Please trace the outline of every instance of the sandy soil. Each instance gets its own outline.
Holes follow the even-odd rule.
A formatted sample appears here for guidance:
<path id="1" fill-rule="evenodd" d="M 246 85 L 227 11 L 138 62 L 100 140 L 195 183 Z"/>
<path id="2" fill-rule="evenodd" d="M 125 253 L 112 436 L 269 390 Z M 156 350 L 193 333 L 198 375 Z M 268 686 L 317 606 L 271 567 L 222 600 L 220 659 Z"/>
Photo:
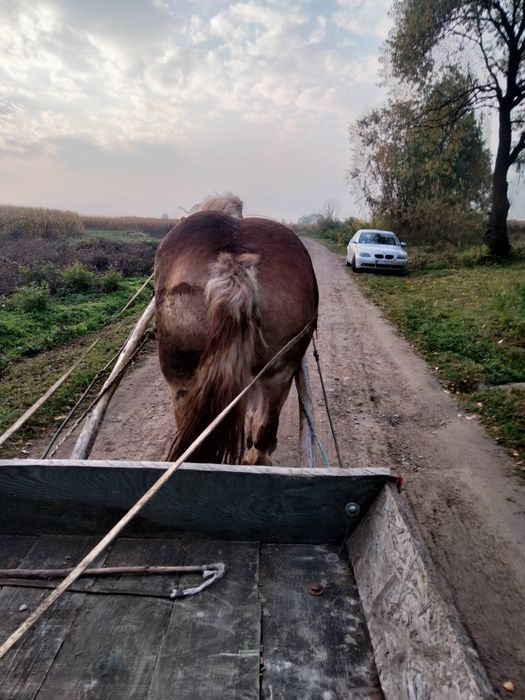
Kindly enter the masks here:
<path id="1" fill-rule="evenodd" d="M 373 304 L 364 298 L 343 260 L 315 241 L 306 241 L 317 273 L 321 296 L 318 348 L 332 413 L 346 467 L 388 466 L 406 478 L 405 493 L 436 566 L 436 571 L 444 596 L 456 606 L 497 690 L 509 678 L 516 684 L 513 697 L 525 699 L 525 486 L 518 480 L 504 451 L 487 436 L 477 419 L 468 415 L 444 389 L 423 361 Z M 164 457 L 173 427 L 170 400 L 154 354 L 140 360 L 119 388 L 91 457 L 121 459 L 158 459 Z M 278 448 L 274 455 L 274 464 L 297 465 L 297 400 L 293 390 L 282 414 Z M 337 465 L 313 357 L 309 350 L 309 366 L 319 434 L 333 465 Z M 61 457 L 69 455 L 70 443 L 60 450 Z"/>

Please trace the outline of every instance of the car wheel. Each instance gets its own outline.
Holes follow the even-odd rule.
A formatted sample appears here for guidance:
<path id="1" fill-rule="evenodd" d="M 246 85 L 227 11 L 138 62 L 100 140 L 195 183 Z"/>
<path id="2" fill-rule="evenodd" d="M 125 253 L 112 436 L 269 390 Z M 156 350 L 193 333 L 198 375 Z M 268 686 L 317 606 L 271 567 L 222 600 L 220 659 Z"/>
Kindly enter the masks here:
<path id="1" fill-rule="evenodd" d="M 357 273 L 361 272 L 361 269 L 356 266 L 355 257 L 356 256 L 353 256 L 351 264 L 352 270 Z"/>

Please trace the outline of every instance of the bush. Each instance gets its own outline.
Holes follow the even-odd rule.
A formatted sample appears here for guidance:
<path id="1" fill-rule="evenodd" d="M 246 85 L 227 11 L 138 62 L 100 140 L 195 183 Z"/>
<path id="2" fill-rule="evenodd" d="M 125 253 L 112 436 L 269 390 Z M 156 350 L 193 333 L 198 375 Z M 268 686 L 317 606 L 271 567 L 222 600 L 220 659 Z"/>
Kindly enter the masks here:
<path id="1" fill-rule="evenodd" d="M 33 284 L 20 289 L 10 298 L 10 304 L 15 308 L 27 313 L 43 311 L 47 309 L 50 297 L 49 289 L 47 285 L 41 284 Z"/>
<path id="2" fill-rule="evenodd" d="M 411 245 L 427 246 L 434 249 L 439 250 L 449 247 L 458 249 L 481 244 L 485 223 L 482 214 L 471 209 L 465 204 L 454 204 L 438 198 L 430 198 L 425 200 L 421 200 L 403 210 L 389 215 L 384 214 L 374 217 L 373 223 L 375 227 L 388 229 L 394 231 L 401 240 L 405 240 Z"/>
<path id="3" fill-rule="evenodd" d="M 114 269 L 110 269 L 101 277 L 100 282 L 100 287 L 102 291 L 106 293 L 109 292 L 116 291 L 119 287 L 123 279 L 123 274 L 119 271 Z"/>
<path id="4" fill-rule="evenodd" d="M 50 262 L 46 262 L 33 268 L 29 267 L 22 267 L 20 271 L 22 278 L 29 284 L 34 284 L 47 285 L 51 294 L 55 294 L 62 288 L 64 283 L 62 273 L 56 265 Z"/>
<path id="5" fill-rule="evenodd" d="M 79 292 L 88 290 L 92 288 L 94 283 L 94 274 L 82 264 L 77 262 L 63 270 L 62 275 L 64 286 L 67 290 Z"/>

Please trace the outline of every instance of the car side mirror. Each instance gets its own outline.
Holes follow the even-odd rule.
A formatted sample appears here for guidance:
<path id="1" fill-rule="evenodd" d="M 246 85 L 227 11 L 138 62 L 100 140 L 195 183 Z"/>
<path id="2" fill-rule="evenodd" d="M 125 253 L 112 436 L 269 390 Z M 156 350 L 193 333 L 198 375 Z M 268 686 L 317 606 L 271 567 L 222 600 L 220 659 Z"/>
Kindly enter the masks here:
<path id="1" fill-rule="evenodd" d="M 406 247 L 407 243 L 406 245 L 406 242 L 400 242 L 400 244 L 402 247 Z"/>

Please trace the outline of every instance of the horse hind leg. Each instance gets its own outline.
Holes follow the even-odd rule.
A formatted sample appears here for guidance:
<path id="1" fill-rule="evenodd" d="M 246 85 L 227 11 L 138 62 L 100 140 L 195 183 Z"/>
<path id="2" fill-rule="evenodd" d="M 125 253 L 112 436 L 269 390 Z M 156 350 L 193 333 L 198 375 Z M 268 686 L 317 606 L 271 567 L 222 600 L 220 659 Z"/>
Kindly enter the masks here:
<path id="1" fill-rule="evenodd" d="M 247 431 L 248 443 L 249 447 L 244 456 L 243 463 L 251 465 L 263 465 L 270 466 L 272 463 L 269 456 L 275 449 L 277 442 L 277 434 L 280 413 L 289 392 L 293 375 L 288 372 L 260 380 L 258 390 L 254 397 L 256 401 L 251 410 L 251 429 Z"/>

